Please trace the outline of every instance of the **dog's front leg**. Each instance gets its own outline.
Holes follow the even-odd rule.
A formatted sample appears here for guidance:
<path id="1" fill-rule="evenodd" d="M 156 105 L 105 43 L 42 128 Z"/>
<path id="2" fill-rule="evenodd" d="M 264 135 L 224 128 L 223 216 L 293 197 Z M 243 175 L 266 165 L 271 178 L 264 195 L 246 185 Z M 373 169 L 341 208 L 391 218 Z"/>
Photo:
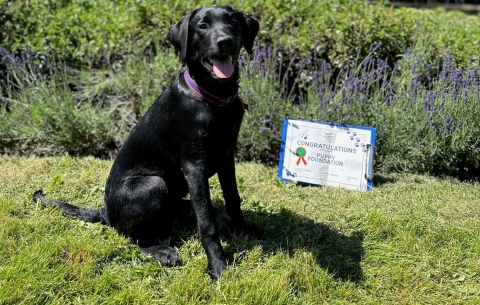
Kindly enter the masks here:
<path id="1" fill-rule="evenodd" d="M 234 231 L 253 235 L 252 229 L 246 223 L 240 207 L 241 202 L 236 181 L 235 163 L 233 151 L 224 159 L 222 161 L 217 172 L 221 186 L 225 201 L 226 211 L 231 220 L 231 225 Z"/>
<path id="2" fill-rule="evenodd" d="M 203 162 L 196 161 L 183 164 L 182 168 L 189 189 L 190 197 L 196 216 L 199 235 L 201 242 L 206 252 L 209 266 L 208 267 L 209 273 L 213 279 L 218 279 L 223 271 L 227 268 L 226 257 L 220 243 L 217 226 L 215 221 L 212 204 L 210 196 L 207 171 Z"/>

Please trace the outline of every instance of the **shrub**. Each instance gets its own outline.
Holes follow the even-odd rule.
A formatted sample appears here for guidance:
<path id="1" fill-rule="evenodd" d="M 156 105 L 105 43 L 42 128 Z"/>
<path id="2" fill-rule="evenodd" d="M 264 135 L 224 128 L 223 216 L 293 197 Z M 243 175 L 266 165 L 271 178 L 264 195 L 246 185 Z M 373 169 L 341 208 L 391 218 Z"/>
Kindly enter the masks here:
<path id="1" fill-rule="evenodd" d="M 264 43 L 276 45 L 287 58 L 298 52 L 300 58 L 315 51 L 321 59 L 325 59 L 335 66 L 354 61 L 358 56 L 365 57 L 371 44 L 382 40 L 381 58 L 389 57 L 390 63 L 416 39 L 419 24 L 423 24 L 435 47 L 443 51 L 450 50 L 455 61 L 466 61 L 465 52 L 479 47 L 479 35 L 476 30 L 480 24 L 478 17 L 457 13 L 449 13 L 440 10 L 426 11 L 411 9 L 395 9 L 385 6 L 381 0 L 376 6 L 363 1 L 344 0 L 324 1 L 304 1 L 276 0 L 258 1 L 254 0 L 220 1 L 167 2 L 150 0 L 128 1 L 91 0 L 55 1 L 30 1 L 10 0 L 3 2 L 0 17 L 0 44 L 11 50 L 23 50 L 30 49 L 40 52 L 53 48 L 58 57 L 71 65 L 102 65 L 112 59 L 117 59 L 129 54 L 142 56 L 144 51 L 154 49 L 156 45 L 169 46 L 165 39 L 168 28 L 190 9 L 217 4 L 231 4 L 261 20 L 261 29 L 258 39 Z"/>

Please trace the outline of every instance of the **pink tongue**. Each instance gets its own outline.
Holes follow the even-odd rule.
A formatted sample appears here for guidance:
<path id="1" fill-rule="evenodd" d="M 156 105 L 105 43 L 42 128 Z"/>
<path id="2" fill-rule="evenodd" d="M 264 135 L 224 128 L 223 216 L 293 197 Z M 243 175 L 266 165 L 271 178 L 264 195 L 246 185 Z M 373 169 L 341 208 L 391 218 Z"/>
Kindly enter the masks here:
<path id="1" fill-rule="evenodd" d="M 213 70 L 216 76 L 220 78 L 229 78 L 233 73 L 234 68 L 232 64 L 231 59 L 221 60 L 213 59 Z"/>

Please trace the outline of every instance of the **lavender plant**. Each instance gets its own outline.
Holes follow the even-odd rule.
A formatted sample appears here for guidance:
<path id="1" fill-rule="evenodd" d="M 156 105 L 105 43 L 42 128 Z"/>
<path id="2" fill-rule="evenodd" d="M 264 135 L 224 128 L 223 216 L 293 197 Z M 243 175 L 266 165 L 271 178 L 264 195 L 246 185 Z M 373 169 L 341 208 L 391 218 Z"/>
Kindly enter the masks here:
<path id="1" fill-rule="evenodd" d="M 0 48 L 0 98 L 4 104 L 4 108 L 0 103 L 0 152 L 19 154 L 49 154 L 64 153 L 101 155 L 116 147 L 118 140 L 114 121 L 112 119 L 112 109 L 99 109 L 90 104 L 79 104 L 74 102 L 69 86 L 70 75 L 68 75 L 68 68 L 62 65 L 53 65 L 48 56 L 42 55 L 29 51 L 23 51 L 18 54 Z"/>
<path id="2" fill-rule="evenodd" d="M 470 179 L 477 176 L 480 157 L 479 143 L 480 129 L 477 122 L 480 112 L 480 75 L 478 71 L 479 61 L 470 60 L 469 69 L 457 67 L 448 53 L 433 66 L 429 61 L 430 56 L 412 56 L 411 52 L 395 63 L 376 57 L 375 53 L 381 46 L 380 42 L 370 47 L 370 54 L 355 66 L 342 68 L 335 72 L 327 61 L 323 61 L 318 65 L 309 64 L 309 57 L 301 66 L 295 83 L 304 85 L 306 93 L 301 97 L 293 97 L 289 92 L 285 92 L 285 76 L 279 75 L 280 55 L 267 46 L 257 46 L 253 59 L 243 66 L 244 76 L 243 80 L 245 97 L 252 107 L 240 136 L 239 158 L 249 160 L 260 160 L 266 154 L 273 154 L 267 159 L 273 161 L 278 153 L 281 124 L 284 117 L 289 117 L 377 127 L 376 170 L 426 173 L 441 175 L 450 175 Z M 295 98 L 299 103 L 291 102 Z"/>
<path id="3" fill-rule="evenodd" d="M 439 61 L 434 61 L 425 47 L 414 46 L 396 63 L 376 56 L 383 45 L 375 42 L 370 48 L 367 57 L 357 59 L 356 65 L 333 68 L 328 61 L 318 60 L 315 53 L 302 59 L 288 58 L 276 47 L 257 44 L 252 57 L 243 56 L 240 60 L 241 76 L 241 95 L 249 105 L 249 111 L 245 117 L 237 148 L 237 159 L 243 161 L 258 161 L 273 165 L 278 161 L 282 124 L 284 117 L 308 119 L 356 125 L 372 126 L 377 129 L 376 170 L 395 171 L 450 175 L 470 179 L 478 177 L 480 154 L 480 128 L 477 122 L 480 110 L 480 58 L 472 58 L 466 66 L 460 67 L 453 62 L 451 55 L 447 53 Z M 102 155 L 113 153 L 131 127 L 132 113 L 148 106 L 161 89 L 161 83 L 151 81 L 154 73 L 171 74 L 174 68 L 172 53 L 164 60 L 116 68 L 115 72 L 125 81 L 115 81 L 108 71 L 91 73 L 94 81 L 88 82 L 88 74 L 71 75 L 67 67 L 49 65 L 36 55 L 18 55 L 1 49 L 0 86 L 0 114 L 2 122 L 0 126 L 0 152 L 53 154 L 61 152 Z M 71 77 L 83 76 L 74 92 L 70 89 Z M 138 106 L 136 111 L 124 106 L 131 104 L 131 99 Z M 109 102 L 102 102 L 98 99 L 110 98 Z M 38 64 L 47 70 L 38 70 Z M 139 87 L 133 91 L 132 83 Z"/>

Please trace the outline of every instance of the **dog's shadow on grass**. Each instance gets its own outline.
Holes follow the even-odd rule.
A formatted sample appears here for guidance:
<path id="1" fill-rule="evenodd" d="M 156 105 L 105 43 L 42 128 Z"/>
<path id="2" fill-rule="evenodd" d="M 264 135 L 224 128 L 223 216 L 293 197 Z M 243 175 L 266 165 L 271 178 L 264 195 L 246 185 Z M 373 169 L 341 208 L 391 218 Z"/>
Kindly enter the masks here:
<path id="1" fill-rule="evenodd" d="M 213 202 L 221 239 L 228 242 L 225 248 L 228 259 L 233 262 L 233 257 L 240 247 L 244 250 L 250 250 L 259 245 L 265 253 L 285 253 L 290 256 L 294 254 L 296 250 L 307 250 L 314 256 L 318 266 L 324 269 L 336 279 L 347 281 L 358 282 L 362 280 L 363 274 L 360 263 L 364 254 L 363 243 L 363 234 L 357 232 L 348 236 L 324 224 L 316 222 L 309 218 L 297 214 L 287 209 L 273 212 L 258 208 L 251 210 L 244 210 L 244 215 L 247 222 L 259 231 L 260 236 L 245 238 L 233 233 L 229 229 L 229 218 L 226 214 L 223 201 L 219 200 Z M 192 212 L 189 217 L 184 219 L 171 228 L 174 234 L 169 236 L 170 242 L 181 246 L 182 241 L 195 233 L 195 221 Z"/>
<path id="2" fill-rule="evenodd" d="M 310 251 L 315 258 L 317 265 L 326 270 L 336 279 L 358 282 L 363 278 L 363 273 L 360 265 L 364 252 L 362 244 L 363 242 L 363 235 L 359 233 L 355 233 L 351 236 L 347 236 L 325 224 L 316 222 L 313 220 L 297 214 L 287 209 L 282 209 L 277 212 L 270 212 L 261 210 L 253 211 L 245 211 L 244 214 L 247 221 L 255 226 L 262 233 L 259 239 L 250 238 L 252 246 L 260 244 L 265 252 L 274 253 L 282 251 L 291 254 L 295 253 L 297 249 Z"/>

